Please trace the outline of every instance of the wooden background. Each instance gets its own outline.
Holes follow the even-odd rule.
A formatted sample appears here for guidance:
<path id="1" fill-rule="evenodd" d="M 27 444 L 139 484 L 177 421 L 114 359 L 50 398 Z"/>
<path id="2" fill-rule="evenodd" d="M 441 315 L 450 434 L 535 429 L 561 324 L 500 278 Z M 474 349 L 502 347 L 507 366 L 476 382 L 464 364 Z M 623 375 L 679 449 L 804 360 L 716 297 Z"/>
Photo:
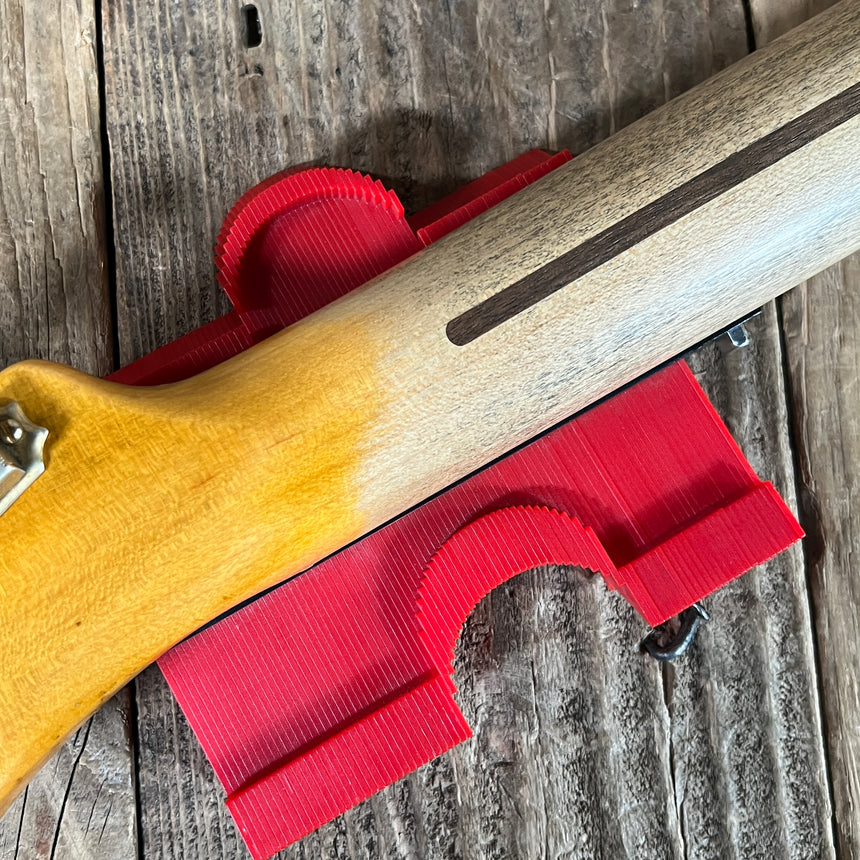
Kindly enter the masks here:
<path id="1" fill-rule="evenodd" d="M 46 357 L 102 375 L 228 310 L 213 275 L 212 246 L 221 218 L 244 189 L 282 167 L 308 162 L 353 167 L 382 177 L 413 211 L 532 146 L 581 151 L 817 11 L 821 3 L 794 0 L 257 0 L 264 40 L 257 48 L 243 44 L 241 0 L 39 0 L 0 0 L 0 367 L 25 357 Z M 635 653 L 644 625 L 621 600 L 572 571 L 542 568 L 494 591 L 472 615 L 459 645 L 456 677 L 474 738 L 282 853 L 284 858 L 860 858 L 860 701 L 856 653 L 860 639 L 860 580 L 852 570 L 860 529 L 860 261 L 856 256 L 796 289 L 752 324 L 753 347 L 724 355 L 714 346 L 699 352 L 692 364 L 758 473 L 776 483 L 810 534 L 806 542 L 706 601 L 713 619 L 686 658 L 663 667 Z M 76 733 L 0 821 L 0 858 L 245 858 L 247 854 L 223 806 L 223 794 L 157 669 L 149 669 Z"/>

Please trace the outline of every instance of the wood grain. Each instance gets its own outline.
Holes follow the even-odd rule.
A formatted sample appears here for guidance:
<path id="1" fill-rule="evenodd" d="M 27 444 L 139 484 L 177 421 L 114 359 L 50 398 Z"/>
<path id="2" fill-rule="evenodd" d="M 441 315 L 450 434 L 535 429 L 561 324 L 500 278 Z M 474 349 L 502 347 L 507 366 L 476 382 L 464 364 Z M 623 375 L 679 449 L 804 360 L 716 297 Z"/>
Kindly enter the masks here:
<path id="1" fill-rule="evenodd" d="M 678 784 L 695 784 L 694 796 L 718 798 L 717 805 L 693 805 L 688 833 L 690 856 L 834 857 L 817 690 L 814 682 L 816 671 L 802 551 L 799 545 L 714 595 L 707 605 L 721 621 L 707 628 L 700 644 L 710 666 L 678 677 L 684 689 L 675 726 L 676 749 L 689 750 L 688 731 L 696 737 L 706 724 L 723 760 L 722 774 L 707 773 L 695 756 L 685 759 Z M 697 356 L 697 365 L 706 371 L 706 390 L 755 469 L 771 478 L 793 509 L 796 503 L 784 384 L 781 338 L 775 306 L 770 305 L 752 327 L 753 346 L 724 356 L 717 346 Z M 708 841 L 715 831 L 726 846 L 723 853 Z"/>
<path id="2" fill-rule="evenodd" d="M 809 535 L 805 543 L 821 671 L 824 718 L 832 781 L 838 843 L 842 856 L 855 858 L 860 850 L 856 800 L 860 786 L 860 732 L 857 727 L 860 702 L 856 649 L 860 627 L 860 581 L 853 561 L 859 526 L 854 499 L 857 465 L 860 460 L 858 442 L 857 366 L 858 362 L 858 296 L 860 292 L 860 259 L 856 255 L 798 288 L 782 302 L 799 465 L 801 520 Z M 838 444 L 828 445 L 826 441 L 838 438 Z"/>
<path id="3" fill-rule="evenodd" d="M 108 121 L 114 152 L 122 352 L 125 361 L 221 311 L 211 276 L 210 229 L 240 190 L 287 163 L 312 159 L 367 169 L 390 179 L 413 209 L 532 145 L 569 146 L 578 152 L 743 54 L 748 44 L 741 2 L 508 4 L 458 3 L 448 11 L 399 2 L 260 4 L 265 39 L 259 49 L 242 49 L 237 5 L 189 3 L 158 11 L 131 0 L 104 9 Z M 460 647 L 458 680 L 477 739 L 374 798 L 284 854 L 291 857 L 714 856 L 832 856 L 806 597 L 797 554 L 768 569 L 746 590 L 728 592 L 718 614 L 739 623 L 714 626 L 692 656 L 670 673 L 640 665 L 630 651 L 640 632 L 633 614 L 613 605 L 600 611 L 594 587 L 561 570 L 529 574 L 487 599 L 471 619 Z M 143 857 L 235 857 L 243 854 L 238 838 L 217 800 L 214 779 L 156 670 L 150 670 L 137 685 Z M 791 493 L 778 332 L 772 315 L 754 353 L 702 359 L 705 382 L 760 471 Z M 789 6 L 752 2 L 757 31 Z M 78 844 L 63 857 L 134 856 Z M 48 850 L 21 829 L 20 856 L 42 856 Z M 129 802 L 115 792 L 113 808 Z"/>
<path id="4" fill-rule="evenodd" d="M 757 48 L 765 45 L 817 14 L 833 5 L 836 0 L 750 0 L 749 7 L 754 43 Z"/>
<path id="5" fill-rule="evenodd" d="M 800 559 L 796 554 L 766 572 L 784 588 L 787 623 L 777 630 L 797 647 L 765 650 L 766 629 L 748 622 L 737 635 L 730 623 L 668 676 L 631 654 L 641 630 L 632 613 L 615 603 L 598 610 L 594 586 L 562 571 L 530 573 L 484 602 L 472 617 L 461 642 L 457 679 L 476 738 L 283 853 L 288 857 L 362 857 L 665 856 L 722 857 L 753 845 L 751 856 L 831 856 L 809 629 Z M 204 181 L 223 207 L 247 185 L 289 162 L 312 161 L 345 164 L 388 178 L 413 210 L 534 144 L 582 150 L 744 54 L 748 43 L 740 2 L 639 4 L 576 2 L 560 4 L 458 3 L 449 9 L 403 3 L 260 5 L 265 40 L 257 52 L 240 50 L 232 5 L 190 6 L 194 44 L 216 43 L 239 57 L 234 67 L 208 59 L 205 52 L 179 63 L 172 46 L 154 38 L 168 23 L 145 4 L 126 2 L 110 18 L 108 68 L 117 73 L 110 117 L 114 130 L 157 108 L 153 92 L 195 91 L 195 110 L 171 108 L 166 117 L 173 141 L 187 134 L 210 156 Z M 127 174 L 115 176 L 116 194 L 128 217 L 121 284 L 131 308 L 174 304 L 181 313 L 161 329 L 151 314 L 125 314 L 125 357 L 164 340 L 212 313 L 205 300 L 198 318 L 186 289 L 209 289 L 209 237 L 198 209 L 179 194 L 175 210 L 134 208 L 141 192 L 136 170 L 164 177 L 172 163 L 198 177 L 194 156 L 178 143 L 166 157 L 144 126 Z M 213 777 L 156 670 L 149 670 L 139 683 L 144 857 L 237 857 L 237 834 L 209 802 Z M 771 315 L 764 346 L 734 357 L 728 370 L 716 353 L 706 359 L 705 380 L 748 452 L 758 447 L 757 467 L 790 492 L 791 468 L 783 415 L 777 328 Z M 759 618 L 771 609 L 770 593 L 751 586 L 728 595 L 719 616 Z M 745 731 L 779 753 L 758 769 L 730 741 Z M 791 825 L 773 853 L 755 833 L 772 834 L 783 813 Z M 787 771 L 805 792 L 784 794 L 779 775 Z M 759 692 L 763 673 L 774 679 L 774 698 Z M 275 127 L 273 104 L 285 105 L 286 124 Z M 188 256 L 171 255 L 170 241 L 181 242 Z M 154 261 L 152 266 L 135 270 L 135 256 Z M 210 822 L 205 847 L 194 837 Z M 614 785 L 627 769 L 632 775 L 622 788 Z M 257 62 L 264 74 L 241 76 Z M 612 756 L 616 771 L 601 767 Z M 145 216 L 151 230 L 136 229 Z"/>
<path id="6" fill-rule="evenodd" d="M 0 263 L 3 275 L 0 285 L 0 323 L 3 327 L 0 360 L 3 366 L 25 358 L 47 357 L 98 375 L 111 370 L 111 338 L 104 237 L 102 172 L 93 8 L 91 3 L 77 9 L 58 2 L 46 5 L 38 15 L 26 4 L 5 0 L 0 25 L 3 29 L 4 72 L 0 80 L 1 135 L 3 167 L 0 189 Z"/>
<path id="7" fill-rule="evenodd" d="M 40 357 L 68 363 L 92 373 L 103 374 L 112 368 L 112 339 L 108 293 L 96 44 L 97 34 L 93 3 L 46 2 L 37 5 L 8 0 L 0 4 L 0 164 L 0 367 L 25 358 Z M 134 857 L 136 840 L 128 693 L 121 694 L 96 715 L 56 755 L 0 822 L 0 854 L 3 858 L 72 857 Z"/>
<path id="8" fill-rule="evenodd" d="M 855 297 L 860 289 L 860 265 L 855 255 L 796 289 L 780 301 L 785 341 L 798 477 L 801 520 L 809 535 L 804 544 L 818 654 L 825 735 L 834 813 L 835 838 L 840 857 L 860 857 L 860 832 L 857 825 L 858 761 L 860 753 L 858 674 L 854 653 L 860 624 L 857 608 L 858 584 L 852 560 L 858 525 L 851 506 L 851 475 L 857 470 L 857 410 L 853 395 L 856 385 Z M 828 0 L 775 3 L 770 0 L 753 0 L 752 13 L 758 40 L 762 43 L 783 33 L 802 19 L 832 5 Z"/>
<path id="9" fill-rule="evenodd" d="M 853 168 L 860 156 L 860 9 L 846 3 L 669 104 L 362 288 L 242 354 L 190 380 L 151 389 L 129 389 L 39 362 L 16 364 L 0 374 L 0 398 L 17 401 L 32 420 L 50 430 L 47 473 L 0 520 L 4 593 L 0 619 L 9 677 L 0 683 L 0 804 L 15 794 L 52 746 L 155 658 L 205 622 L 329 554 L 618 387 L 727 324 L 860 244 L 860 182 Z M 613 224 L 629 226 L 638 242 L 619 241 L 616 255 L 460 349 L 446 340 L 445 325 L 460 310 L 503 295 L 549 260 L 565 260 L 593 236 L 605 236 Z M 681 188 L 681 215 L 640 236 L 635 213 L 651 219 L 654 206 L 671 209 L 666 188 Z M 662 152 L 667 137 L 685 157 Z M 727 129 L 723 115 L 744 116 Z"/>
<path id="10" fill-rule="evenodd" d="M 448 322 L 445 331 L 453 344 L 463 346 L 520 314 L 624 252 L 730 191 L 758 173 L 776 165 L 783 159 L 848 121 L 860 112 L 860 84 L 855 84 L 707 168 L 540 267 L 494 293 Z"/>

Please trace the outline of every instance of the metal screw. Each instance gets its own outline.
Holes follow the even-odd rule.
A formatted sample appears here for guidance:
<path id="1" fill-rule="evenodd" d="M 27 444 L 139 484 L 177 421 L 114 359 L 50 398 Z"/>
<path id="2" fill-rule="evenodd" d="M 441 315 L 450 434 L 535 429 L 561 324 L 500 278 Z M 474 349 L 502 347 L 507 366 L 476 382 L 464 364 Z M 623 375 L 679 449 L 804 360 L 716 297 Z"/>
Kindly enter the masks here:
<path id="1" fill-rule="evenodd" d="M 729 329 L 728 329 L 726 333 L 732 345 L 736 348 L 742 348 L 748 346 L 750 342 L 750 337 L 743 323 L 741 323 Z"/>
<path id="2" fill-rule="evenodd" d="M 672 619 L 652 630 L 640 644 L 640 650 L 646 652 L 659 661 L 671 661 L 683 655 L 694 639 L 697 631 L 702 622 L 709 620 L 709 615 L 701 604 L 694 603 Z"/>
<path id="3" fill-rule="evenodd" d="M 20 441 L 24 435 L 24 429 L 17 421 L 11 418 L 8 418 L 0 422 L 0 442 L 8 445 L 12 445 Z"/>

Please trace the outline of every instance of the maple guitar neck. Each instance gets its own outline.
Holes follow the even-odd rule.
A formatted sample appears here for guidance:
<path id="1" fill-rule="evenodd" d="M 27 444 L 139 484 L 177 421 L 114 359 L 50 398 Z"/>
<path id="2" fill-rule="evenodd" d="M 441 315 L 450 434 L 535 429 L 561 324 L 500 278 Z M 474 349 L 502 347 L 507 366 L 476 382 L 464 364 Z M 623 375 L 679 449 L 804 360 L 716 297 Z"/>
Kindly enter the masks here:
<path id="1" fill-rule="evenodd" d="M 40 361 L 14 365 L 0 374 L 0 403 L 16 400 L 30 419 L 49 429 L 45 472 L 0 519 L 0 654 L 0 808 L 6 806 L 60 741 L 126 681 L 180 639 L 232 606 L 314 562 L 731 322 L 860 246 L 860 3 L 841 4 L 610 139 L 378 279 L 241 355 L 191 380 L 153 389 L 130 389 Z"/>

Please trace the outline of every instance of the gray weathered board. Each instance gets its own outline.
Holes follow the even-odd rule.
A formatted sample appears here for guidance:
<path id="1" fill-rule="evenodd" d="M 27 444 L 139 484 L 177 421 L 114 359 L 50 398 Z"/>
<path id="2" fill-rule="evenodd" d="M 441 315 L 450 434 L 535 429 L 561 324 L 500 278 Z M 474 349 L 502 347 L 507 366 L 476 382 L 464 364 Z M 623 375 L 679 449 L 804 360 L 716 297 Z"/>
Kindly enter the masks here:
<path id="1" fill-rule="evenodd" d="M 101 374 L 226 311 L 214 279 L 211 247 L 221 219 L 241 191 L 282 167 L 309 162 L 353 167 L 382 177 L 413 211 L 532 146 L 581 151 L 813 13 L 815 4 L 793 0 L 284 0 L 257 0 L 264 40 L 257 48 L 243 45 L 241 0 L 147 2 L 143 0 L 0 0 L 0 366 L 25 357 L 49 357 Z M 459 645 L 455 680 L 475 738 L 343 816 L 282 854 L 289 858 L 745 858 L 860 857 L 860 700 L 856 654 L 860 640 L 860 580 L 851 569 L 860 534 L 860 261 L 854 258 L 800 287 L 752 324 L 753 347 L 726 355 L 710 346 L 692 364 L 758 473 L 777 484 L 810 533 L 806 542 L 709 599 L 713 619 L 688 656 L 663 668 L 636 653 L 643 622 L 617 597 L 573 571 L 543 568 L 494 591 L 472 614 Z M 74 735 L 0 821 L 1 858 L 234 858 L 248 856 L 223 806 L 223 794 L 157 669 L 150 669 Z"/>

